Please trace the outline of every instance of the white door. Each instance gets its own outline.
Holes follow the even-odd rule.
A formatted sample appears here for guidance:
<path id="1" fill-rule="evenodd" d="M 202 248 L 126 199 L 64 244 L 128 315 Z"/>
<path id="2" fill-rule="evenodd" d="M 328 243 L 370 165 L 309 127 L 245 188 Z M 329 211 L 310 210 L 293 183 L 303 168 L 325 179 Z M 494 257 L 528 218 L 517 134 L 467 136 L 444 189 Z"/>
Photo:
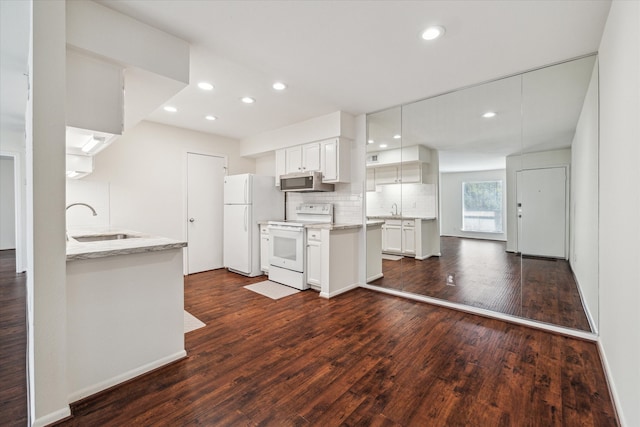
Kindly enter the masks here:
<path id="1" fill-rule="evenodd" d="M 188 243 L 187 254 L 188 274 L 215 269 L 223 267 L 223 184 L 225 173 L 225 159 L 221 157 L 187 153 L 187 238 Z"/>
<path id="2" fill-rule="evenodd" d="M 252 273 L 251 269 L 252 265 L 252 248 L 251 244 L 252 236 L 251 223 L 252 225 L 251 209 L 252 205 L 224 205 L 224 266 L 231 269 L 247 274 Z"/>
<path id="3" fill-rule="evenodd" d="M 519 252 L 526 255 L 561 258 L 566 258 L 566 227 L 567 215 L 566 184 L 566 167 L 561 167 L 518 171 L 517 176 L 517 191 L 519 230 L 518 240 Z"/>

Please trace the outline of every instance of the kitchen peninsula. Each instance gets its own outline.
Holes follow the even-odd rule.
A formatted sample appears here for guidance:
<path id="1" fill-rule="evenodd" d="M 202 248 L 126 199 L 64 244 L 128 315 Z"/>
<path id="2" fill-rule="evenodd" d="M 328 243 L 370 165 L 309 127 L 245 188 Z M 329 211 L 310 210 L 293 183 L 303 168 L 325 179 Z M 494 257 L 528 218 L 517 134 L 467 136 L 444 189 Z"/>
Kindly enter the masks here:
<path id="1" fill-rule="evenodd" d="M 108 227 L 70 230 L 67 245 L 67 310 L 69 399 L 73 402 L 186 356 L 184 345 L 183 311 L 184 305 L 182 248 L 186 247 L 186 242 Z"/>

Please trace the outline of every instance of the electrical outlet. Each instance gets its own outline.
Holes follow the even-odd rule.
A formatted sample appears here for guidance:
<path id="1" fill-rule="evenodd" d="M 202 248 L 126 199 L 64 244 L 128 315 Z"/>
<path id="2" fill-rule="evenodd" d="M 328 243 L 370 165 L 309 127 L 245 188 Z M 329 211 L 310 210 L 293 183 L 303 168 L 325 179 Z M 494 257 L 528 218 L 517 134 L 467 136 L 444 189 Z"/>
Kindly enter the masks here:
<path id="1" fill-rule="evenodd" d="M 453 273 L 447 273 L 446 278 L 446 284 L 450 286 L 455 286 L 455 274 Z"/>

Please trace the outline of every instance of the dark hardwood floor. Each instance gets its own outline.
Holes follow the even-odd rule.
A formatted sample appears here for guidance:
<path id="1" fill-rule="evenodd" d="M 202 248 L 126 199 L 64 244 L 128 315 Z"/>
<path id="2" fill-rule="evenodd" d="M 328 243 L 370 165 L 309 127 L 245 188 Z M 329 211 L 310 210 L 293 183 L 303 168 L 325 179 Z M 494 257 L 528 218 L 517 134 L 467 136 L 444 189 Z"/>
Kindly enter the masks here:
<path id="1" fill-rule="evenodd" d="M 26 312 L 26 274 L 16 274 L 15 267 L 15 250 L 1 250 L 0 255 L 0 426 L 27 426 L 27 407 L 26 352 L 27 345 Z"/>
<path id="2" fill-rule="evenodd" d="M 304 426 L 616 426 L 616 420 L 595 344 L 358 288 L 331 300 L 320 299 L 315 291 L 306 291 L 275 301 L 242 288 L 266 277 L 246 278 L 220 269 L 185 277 L 185 308 L 207 325 L 186 335 L 187 358 L 72 406 L 74 417 L 60 424 L 67 426 Z"/>
<path id="3" fill-rule="evenodd" d="M 521 257 L 517 254 L 506 252 L 504 242 L 441 236 L 441 256 L 420 261 L 407 256 L 397 261 L 382 260 L 384 277 L 375 281 L 371 284 L 427 296 L 575 329 L 587 331 L 591 330 L 581 302 L 577 286 L 567 261 L 559 260 Z M 454 274 L 454 286 L 448 285 L 446 279 L 449 272 Z"/>

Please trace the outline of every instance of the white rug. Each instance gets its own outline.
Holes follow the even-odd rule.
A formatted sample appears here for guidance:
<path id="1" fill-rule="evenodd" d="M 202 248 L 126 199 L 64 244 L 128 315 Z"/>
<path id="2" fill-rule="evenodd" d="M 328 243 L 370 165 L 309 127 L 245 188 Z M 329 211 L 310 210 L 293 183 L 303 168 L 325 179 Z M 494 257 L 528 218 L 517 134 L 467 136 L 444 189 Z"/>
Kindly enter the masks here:
<path id="1" fill-rule="evenodd" d="M 392 255 L 388 254 L 382 254 L 382 259 L 388 260 L 395 261 L 399 260 L 403 258 L 403 256 Z"/>
<path id="2" fill-rule="evenodd" d="M 189 313 L 185 310 L 184 311 L 184 332 L 185 334 L 192 331 L 203 327 L 207 325 L 194 316 Z"/>
<path id="3" fill-rule="evenodd" d="M 259 283 L 243 286 L 247 289 L 257 293 L 275 300 L 300 292 L 300 291 L 294 288 L 270 281 L 259 282 Z"/>

